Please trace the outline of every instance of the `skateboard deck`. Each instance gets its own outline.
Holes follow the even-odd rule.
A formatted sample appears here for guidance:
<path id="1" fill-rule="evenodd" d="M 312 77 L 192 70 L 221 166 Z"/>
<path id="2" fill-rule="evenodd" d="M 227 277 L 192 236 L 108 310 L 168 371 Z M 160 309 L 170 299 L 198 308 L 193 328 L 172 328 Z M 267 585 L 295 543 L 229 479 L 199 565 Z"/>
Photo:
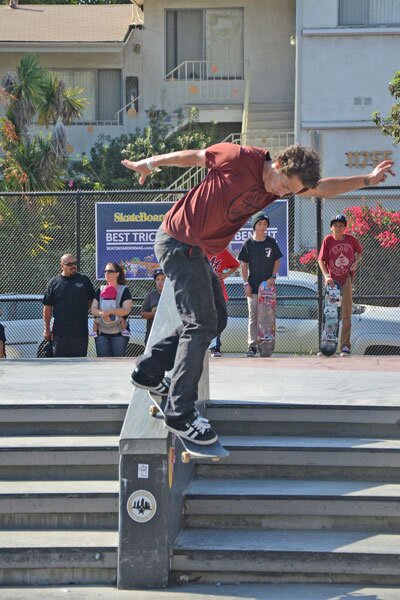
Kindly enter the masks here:
<path id="1" fill-rule="evenodd" d="M 200 445 L 181 437 L 177 434 L 175 434 L 180 441 L 183 447 L 181 454 L 181 459 L 183 463 L 188 463 L 191 459 L 200 458 L 209 458 L 216 462 L 221 458 L 227 457 L 230 453 L 224 448 L 218 440 L 212 444 L 206 445 Z M 167 398 L 158 396 L 149 391 L 149 394 L 152 404 L 149 411 L 151 416 L 157 418 L 164 418 L 165 414 L 164 413 L 167 402 Z"/>
<path id="2" fill-rule="evenodd" d="M 341 291 L 339 284 L 335 284 L 334 286 L 326 286 L 325 291 L 323 311 L 323 318 L 320 351 L 326 356 L 330 356 L 337 352 L 340 321 Z"/>
<path id="3" fill-rule="evenodd" d="M 276 286 L 267 287 L 267 282 L 263 281 L 260 285 L 258 291 L 257 330 L 257 344 L 261 356 L 268 357 L 272 355 L 275 345 L 276 302 Z"/>

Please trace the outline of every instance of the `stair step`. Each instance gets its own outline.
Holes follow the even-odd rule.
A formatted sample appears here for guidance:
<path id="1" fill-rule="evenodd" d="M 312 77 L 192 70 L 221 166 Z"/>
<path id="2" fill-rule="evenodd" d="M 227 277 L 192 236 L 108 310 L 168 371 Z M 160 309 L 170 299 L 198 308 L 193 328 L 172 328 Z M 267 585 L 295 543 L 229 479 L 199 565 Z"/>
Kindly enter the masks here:
<path id="1" fill-rule="evenodd" d="M 83 583 L 113 583 L 116 574 L 118 539 L 118 533 L 106 531 L 0 531 L 0 584 L 5 585 L 11 585 L 15 583 L 21 585 L 29 583 L 40 584 Z"/>
<path id="2" fill-rule="evenodd" d="M 362 436 L 370 438 L 381 437 L 400 438 L 400 408 L 392 407 L 325 405 L 316 406 L 312 404 L 266 404 L 258 402 L 244 402 L 212 401 L 207 404 L 207 417 L 214 423 L 219 434 L 233 435 L 242 433 L 249 423 L 253 434 L 294 435 L 311 435 L 320 436 L 329 434 L 342 437 L 355 436 Z"/>
<path id="3" fill-rule="evenodd" d="M 106 404 L 102 403 L 94 404 L 90 403 L 77 405 L 48 403 L 34 404 L 16 404 L 9 403 L 0 405 L 0 436 L 19 436 L 30 435 L 34 436 L 49 435 L 71 435 L 92 433 L 100 435 L 119 434 L 126 414 L 128 403 Z"/>
<path id="4" fill-rule="evenodd" d="M 3 481 L 0 488 L 0 513 L 10 514 L 15 513 L 57 513 L 66 512 L 70 513 L 95 512 L 118 512 L 119 482 L 106 480 L 100 481 L 68 481 Z"/>
<path id="5" fill-rule="evenodd" d="M 168 586 L 167 590 L 123 590 L 110 586 L 65 586 L 12 588 L 8 587 L 2 589 L 2 600 L 55 600 L 66 597 L 70 600 L 164 600 L 181 598 L 185 600 L 216 600 L 220 597 L 224 600 L 287 600 L 399 600 L 399 587 L 368 586 L 329 584 L 247 584 L 244 590 L 236 585 L 198 584 Z"/>
<path id="6" fill-rule="evenodd" d="M 293 436 L 289 437 L 279 436 L 221 436 L 221 442 L 230 452 L 230 456 L 224 460 L 224 464 L 251 464 L 314 465 L 351 466 L 355 465 L 377 467 L 397 467 L 399 463 L 400 451 L 400 440 L 349 438 L 333 437 L 329 438 Z"/>
<path id="7" fill-rule="evenodd" d="M 350 527 L 354 529 L 382 529 L 387 530 L 400 529 L 400 484 L 376 483 L 357 481 L 333 481 L 319 480 L 313 481 L 274 479 L 265 480 L 249 479 L 226 480 L 222 479 L 203 479 L 193 481 L 186 492 L 185 499 L 185 524 L 190 527 L 231 527 L 274 529 L 324 528 L 328 529 Z"/>
<path id="8" fill-rule="evenodd" d="M 328 531 L 300 530 L 293 532 L 285 530 L 268 531 L 228 529 L 221 530 L 205 529 L 187 529 L 181 532 L 174 543 L 172 564 L 174 579 L 180 581 L 195 580 L 199 582 L 218 581 L 224 582 L 267 581 L 279 574 L 281 582 L 289 581 L 295 577 L 300 580 L 318 580 L 320 576 L 329 577 L 334 581 L 349 581 L 353 579 L 359 583 L 366 581 L 400 583 L 400 575 L 398 567 L 400 559 L 400 534 L 365 531 Z"/>

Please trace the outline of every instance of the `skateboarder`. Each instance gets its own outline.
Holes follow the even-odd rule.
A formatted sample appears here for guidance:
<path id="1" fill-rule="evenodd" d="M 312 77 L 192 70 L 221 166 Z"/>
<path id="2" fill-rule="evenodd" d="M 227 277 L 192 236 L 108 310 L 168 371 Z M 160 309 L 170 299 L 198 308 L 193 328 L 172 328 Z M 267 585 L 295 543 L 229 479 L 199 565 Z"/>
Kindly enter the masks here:
<path id="1" fill-rule="evenodd" d="M 183 322 L 171 335 L 155 344 L 148 353 L 138 360 L 132 375 L 132 383 L 163 395 L 168 389 L 168 383 L 163 380 L 165 372 L 173 369 L 165 422 L 167 428 L 181 437 L 206 445 L 215 442 L 217 435 L 206 418 L 200 416 L 195 407 L 204 357 L 212 338 L 221 333 L 226 326 L 227 318 L 226 306 L 218 278 L 211 268 L 205 256 L 222 251 L 249 218 L 279 198 L 294 194 L 325 197 L 337 195 L 368 185 L 376 185 L 385 180 L 387 173 L 392 173 L 393 161 L 387 160 L 376 166 L 370 175 L 320 180 L 320 166 L 318 154 L 297 144 L 277 153 L 273 161 L 266 150 L 227 143 L 220 143 L 202 150 L 185 150 L 151 157 L 137 161 L 122 160 L 123 165 L 139 174 L 139 183 L 143 184 L 154 169 L 168 166 L 208 168 L 208 172 L 202 182 L 193 188 L 171 207 L 158 231 L 155 243 L 155 252 L 160 264 L 173 286 L 177 308 Z"/>
<path id="2" fill-rule="evenodd" d="M 349 356 L 351 351 L 351 344 L 350 340 L 351 332 L 352 294 L 352 283 L 356 269 L 361 259 L 363 249 L 356 238 L 350 234 L 346 233 L 347 221 L 344 215 L 338 214 L 330 222 L 331 233 L 324 238 L 318 257 L 318 262 L 325 279 L 325 285 L 332 285 L 336 282 L 340 285 L 342 298 L 341 303 L 341 311 L 342 327 L 340 343 L 341 356 Z"/>
<path id="3" fill-rule="evenodd" d="M 264 212 L 260 211 L 253 216 L 252 221 L 252 225 L 254 232 L 253 236 L 246 240 L 239 253 L 238 257 L 241 262 L 241 268 L 244 285 L 245 294 L 247 298 L 249 316 L 248 325 L 248 350 L 245 357 L 253 357 L 257 356 L 257 328 L 258 306 L 258 289 L 262 281 L 267 281 L 268 287 L 274 285 L 280 265 L 280 259 L 283 255 L 276 241 L 266 233 L 270 223 L 268 217 Z"/>

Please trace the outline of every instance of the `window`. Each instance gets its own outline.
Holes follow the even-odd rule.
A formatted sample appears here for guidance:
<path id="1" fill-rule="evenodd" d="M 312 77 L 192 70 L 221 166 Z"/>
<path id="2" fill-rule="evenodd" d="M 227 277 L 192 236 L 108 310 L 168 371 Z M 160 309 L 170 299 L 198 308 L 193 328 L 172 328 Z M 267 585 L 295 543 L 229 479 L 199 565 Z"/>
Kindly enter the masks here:
<path id="1" fill-rule="evenodd" d="M 339 26 L 356 27 L 396 26 L 400 25 L 400 4 L 399 0 L 339 0 Z"/>
<path id="2" fill-rule="evenodd" d="M 316 293 L 315 291 L 307 287 L 299 285 L 279 284 L 281 285 L 277 285 L 277 303 L 276 308 L 277 318 L 286 319 L 304 319 L 309 320 L 318 318 L 318 309 Z M 288 297 L 288 299 L 280 299 L 281 296 Z"/>
<path id="3" fill-rule="evenodd" d="M 187 10 L 166 10 L 166 69 L 168 73 L 184 62 L 193 63 L 186 66 L 186 70 L 182 68 L 175 76 L 204 79 L 209 78 L 243 78 L 243 9 L 217 9 Z"/>
<path id="4" fill-rule="evenodd" d="M 81 116 L 78 122 L 83 122 L 112 121 L 116 119 L 115 113 L 121 108 L 121 71 L 118 69 L 92 69 L 88 70 L 82 69 L 74 70 L 70 69 L 56 70 L 52 69 L 52 74 L 63 81 L 66 87 L 74 87 L 83 88 L 83 97 L 88 100 L 88 107 Z"/>

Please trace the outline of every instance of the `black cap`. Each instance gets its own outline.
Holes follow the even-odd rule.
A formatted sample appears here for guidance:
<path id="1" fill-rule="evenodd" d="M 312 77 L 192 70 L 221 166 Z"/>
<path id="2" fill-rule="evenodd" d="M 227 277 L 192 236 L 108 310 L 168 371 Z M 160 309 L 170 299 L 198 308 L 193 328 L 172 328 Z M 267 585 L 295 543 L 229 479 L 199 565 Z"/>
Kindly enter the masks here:
<path id="1" fill-rule="evenodd" d="M 261 211 L 257 213 L 252 217 L 251 225 L 252 223 L 252 228 L 254 229 L 256 224 L 260 221 L 262 220 L 266 220 L 269 227 L 269 219 L 267 215 L 263 212 Z"/>
<path id="2" fill-rule="evenodd" d="M 160 268 L 158 268 L 153 271 L 153 275 L 152 275 L 154 280 L 156 279 L 158 275 L 164 275 L 164 271 Z"/>
<path id="3" fill-rule="evenodd" d="M 342 223 L 346 225 L 347 225 L 347 220 L 345 216 L 341 214 L 338 214 L 331 220 L 330 225 L 331 226 L 336 222 Z"/>

